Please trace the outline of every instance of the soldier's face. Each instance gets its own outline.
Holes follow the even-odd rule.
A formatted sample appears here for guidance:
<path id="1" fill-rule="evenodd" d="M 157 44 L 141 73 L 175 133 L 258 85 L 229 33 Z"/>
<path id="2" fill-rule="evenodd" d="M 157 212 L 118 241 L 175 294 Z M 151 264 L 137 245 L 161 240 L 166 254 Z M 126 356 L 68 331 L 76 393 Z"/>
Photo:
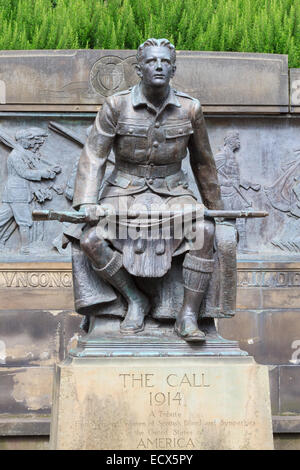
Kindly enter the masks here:
<path id="1" fill-rule="evenodd" d="M 234 152 L 235 151 L 236 151 L 240 149 L 240 142 L 239 138 L 236 138 L 233 142 L 232 147 Z"/>
<path id="2" fill-rule="evenodd" d="M 145 85 L 156 87 L 163 87 L 168 85 L 175 72 L 176 68 L 174 64 L 172 64 L 171 59 L 171 51 L 166 47 L 159 47 L 149 46 L 144 49 L 143 54 L 143 59 L 136 69 L 138 69 L 138 73 L 142 80 Z"/>
<path id="3" fill-rule="evenodd" d="M 32 143 L 34 144 L 32 146 L 34 150 L 35 151 L 39 150 L 39 148 L 43 145 L 45 141 L 45 137 L 43 136 L 35 136 Z"/>
<path id="4" fill-rule="evenodd" d="M 235 137 L 228 140 L 227 144 L 232 151 L 235 152 L 240 149 L 240 142 L 239 137 Z"/>

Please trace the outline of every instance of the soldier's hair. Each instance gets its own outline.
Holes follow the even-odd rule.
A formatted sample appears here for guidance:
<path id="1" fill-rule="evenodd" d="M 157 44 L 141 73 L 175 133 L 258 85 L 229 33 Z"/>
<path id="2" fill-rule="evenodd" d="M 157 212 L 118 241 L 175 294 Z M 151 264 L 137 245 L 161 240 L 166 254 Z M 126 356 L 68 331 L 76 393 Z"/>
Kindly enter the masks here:
<path id="1" fill-rule="evenodd" d="M 44 130 L 44 129 L 36 127 L 30 127 L 32 128 L 22 129 L 16 132 L 15 139 L 16 137 L 16 141 L 19 141 L 25 139 L 31 139 L 35 137 L 40 136 L 47 137 L 48 135 L 47 131 Z"/>
<path id="2" fill-rule="evenodd" d="M 229 132 L 228 132 L 224 139 L 224 143 L 226 144 L 230 144 L 231 143 L 235 140 L 239 138 L 239 132 L 237 131 L 231 131 Z"/>
<path id="3" fill-rule="evenodd" d="M 171 61 L 173 65 L 175 64 L 176 60 L 176 52 L 175 47 L 174 45 L 170 43 L 170 41 L 164 38 L 160 39 L 150 38 L 143 43 L 138 47 L 136 58 L 138 63 L 142 62 L 143 56 L 144 48 L 153 46 L 156 47 L 164 47 L 168 48 L 171 52 Z"/>

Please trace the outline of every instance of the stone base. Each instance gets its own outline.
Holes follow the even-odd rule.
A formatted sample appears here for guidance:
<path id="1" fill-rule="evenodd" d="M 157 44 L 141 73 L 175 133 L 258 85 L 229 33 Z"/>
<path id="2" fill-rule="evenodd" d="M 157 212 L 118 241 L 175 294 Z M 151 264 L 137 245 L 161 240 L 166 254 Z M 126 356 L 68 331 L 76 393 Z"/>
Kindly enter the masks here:
<path id="1" fill-rule="evenodd" d="M 68 359 L 56 367 L 54 386 L 54 394 L 50 444 L 52 449 L 107 450 L 170 450 L 273 449 L 273 445 L 268 372 L 267 367 L 255 363 L 252 357 L 181 357 L 81 358 Z"/>
<path id="2" fill-rule="evenodd" d="M 147 320 L 144 330 L 140 333 L 129 335 L 122 334 L 120 331 L 120 319 L 116 318 L 112 319 L 107 319 L 103 317 L 94 317 L 91 322 L 90 329 L 87 335 L 79 337 L 77 347 L 68 351 L 71 357 L 93 358 L 108 357 L 151 357 L 214 356 L 248 356 L 247 352 L 240 349 L 238 341 L 227 340 L 221 337 L 217 332 L 214 319 L 212 318 L 201 319 L 201 323 L 200 328 L 206 333 L 206 340 L 197 343 L 187 342 L 183 339 L 178 337 L 174 330 L 174 321 L 161 323 L 154 320 Z"/>

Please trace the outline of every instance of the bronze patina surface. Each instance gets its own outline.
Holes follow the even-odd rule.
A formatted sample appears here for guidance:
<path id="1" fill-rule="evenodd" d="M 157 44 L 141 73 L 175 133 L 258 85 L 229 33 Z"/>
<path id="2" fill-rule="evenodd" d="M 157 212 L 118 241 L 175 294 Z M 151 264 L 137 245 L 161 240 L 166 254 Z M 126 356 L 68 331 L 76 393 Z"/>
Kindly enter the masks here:
<path id="1" fill-rule="evenodd" d="M 111 315 L 124 317 L 120 329 L 123 334 L 135 334 L 144 331 L 146 315 L 156 319 L 175 319 L 175 334 L 189 342 L 201 342 L 205 340 L 206 333 L 198 328 L 200 305 L 213 324 L 213 317 L 234 316 L 236 283 L 236 238 L 234 225 L 220 221 L 216 232 L 213 218 L 193 222 L 192 228 L 196 236 L 201 235 L 203 239 L 200 245 L 192 244 L 185 232 L 179 240 L 173 236 L 166 240 L 162 235 L 156 240 L 141 235 L 137 240 L 109 238 L 100 230 L 96 213 L 99 201 L 101 207 L 122 205 L 130 209 L 143 202 L 147 208 L 154 204 L 171 210 L 172 206 L 183 209 L 188 204 L 196 206 L 197 196 L 190 188 L 188 179 L 181 169 L 181 164 L 188 151 L 192 171 L 203 203 L 208 209 L 223 209 L 216 167 L 210 145 L 200 102 L 186 94 L 173 89 L 169 84 L 176 71 L 175 47 L 165 39 L 149 39 L 138 48 L 136 69 L 141 81 L 132 88 L 107 98 L 89 134 L 78 164 L 73 201 L 73 207 L 86 213 L 88 224 L 83 227 L 70 228 L 65 232 L 73 243 L 73 267 L 75 303 L 78 312 L 86 315 L 84 327 L 91 334 L 95 323 L 91 318 Z M 115 168 L 109 178 L 105 179 L 106 163 L 112 148 L 115 156 Z"/>

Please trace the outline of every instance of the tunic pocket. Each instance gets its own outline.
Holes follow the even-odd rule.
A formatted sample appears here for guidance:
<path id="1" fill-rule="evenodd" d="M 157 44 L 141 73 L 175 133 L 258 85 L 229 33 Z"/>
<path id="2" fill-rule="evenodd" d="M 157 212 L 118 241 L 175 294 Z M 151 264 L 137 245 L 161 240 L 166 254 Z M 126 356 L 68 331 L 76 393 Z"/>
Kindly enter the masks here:
<path id="1" fill-rule="evenodd" d="M 175 126 L 176 125 L 165 126 L 164 130 L 165 132 L 165 138 L 168 139 L 176 139 L 189 136 L 193 134 L 193 130 L 192 126 L 190 122 L 184 122 L 186 123 L 182 123 Z"/>
<path id="2" fill-rule="evenodd" d="M 146 148 L 147 144 L 148 127 L 143 126 L 131 123 L 123 122 L 119 122 L 117 126 L 117 135 L 119 136 L 117 145 L 119 153 L 124 156 L 134 156 L 135 149 L 142 149 Z"/>

